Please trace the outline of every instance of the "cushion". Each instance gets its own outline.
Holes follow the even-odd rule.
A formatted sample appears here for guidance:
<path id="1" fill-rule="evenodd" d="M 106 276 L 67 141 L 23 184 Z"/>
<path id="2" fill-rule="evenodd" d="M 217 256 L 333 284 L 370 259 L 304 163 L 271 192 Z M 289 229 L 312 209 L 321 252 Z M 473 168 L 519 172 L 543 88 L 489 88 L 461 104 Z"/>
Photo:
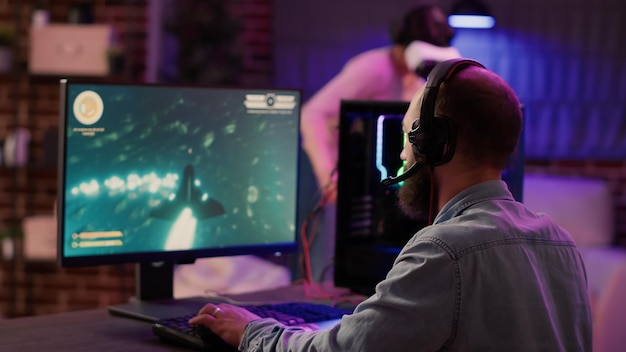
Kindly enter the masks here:
<path id="1" fill-rule="evenodd" d="M 526 174 L 524 178 L 523 195 L 523 202 L 530 209 L 536 212 L 548 214 L 555 222 L 569 231 L 578 246 L 610 245 L 613 241 L 614 229 L 614 212 L 612 196 L 608 181 L 602 179 L 578 177 L 532 174 Z"/>

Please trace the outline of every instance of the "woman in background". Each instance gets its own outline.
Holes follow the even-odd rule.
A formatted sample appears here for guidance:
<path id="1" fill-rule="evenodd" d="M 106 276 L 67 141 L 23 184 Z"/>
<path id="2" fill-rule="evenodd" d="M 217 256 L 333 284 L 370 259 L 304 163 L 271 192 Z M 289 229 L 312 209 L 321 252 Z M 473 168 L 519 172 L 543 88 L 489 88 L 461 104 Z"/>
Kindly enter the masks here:
<path id="1" fill-rule="evenodd" d="M 340 100 L 403 100 L 408 102 L 425 82 L 427 76 L 434 63 L 460 57 L 458 50 L 450 45 L 455 32 L 447 21 L 447 16 L 442 9 L 435 5 L 422 1 L 420 5 L 410 9 L 396 26 L 392 26 L 390 33 L 391 45 L 369 50 L 359 54 L 349 60 L 338 74 L 325 85 L 308 101 L 303 105 L 301 125 L 302 146 L 310 161 L 321 195 L 320 205 L 310 213 L 322 212 L 322 217 L 318 232 L 311 235 L 316 238 L 309 249 L 310 253 L 311 281 L 320 282 L 332 278 L 330 271 L 334 254 L 336 184 L 337 176 L 334 172 L 338 157 L 338 133 Z"/>

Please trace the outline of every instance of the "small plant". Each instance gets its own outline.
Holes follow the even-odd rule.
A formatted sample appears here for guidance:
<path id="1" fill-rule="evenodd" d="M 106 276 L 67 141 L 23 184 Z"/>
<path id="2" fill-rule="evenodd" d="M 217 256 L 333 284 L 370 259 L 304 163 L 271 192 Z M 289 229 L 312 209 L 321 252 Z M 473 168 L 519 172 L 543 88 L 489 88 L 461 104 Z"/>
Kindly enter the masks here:
<path id="1" fill-rule="evenodd" d="M 15 36 L 14 37 L 14 32 L 11 28 L 5 27 L 0 27 L 0 47 L 4 47 L 11 46 L 13 45 Z"/>
<path id="2" fill-rule="evenodd" d="M 0 241 L 1 239 L 14 238 L 22 238 L 23 236 L 23 230 L 21 226 L 17 225 L 10 225 L 0 230 Z"/>

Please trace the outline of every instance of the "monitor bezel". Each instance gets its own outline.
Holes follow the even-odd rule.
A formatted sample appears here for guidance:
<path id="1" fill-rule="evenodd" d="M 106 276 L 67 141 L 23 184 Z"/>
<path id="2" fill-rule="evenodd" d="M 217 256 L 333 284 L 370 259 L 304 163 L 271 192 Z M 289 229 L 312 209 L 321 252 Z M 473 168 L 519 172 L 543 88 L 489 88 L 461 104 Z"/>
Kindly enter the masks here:
<path id="1" fill-rule="evenodd" d="M 56 208 L 57 228 L 57 263 L 62 267 L 80 267 L 119 264 L 130 264 L 157 263 L 164 262 L 178 264 L 189 264 L 200 258 L 246 255 L 278 255 L 297 252 L 298 247 L 299 201 L 300 178 L 296 175 L 294 221 L 295 227 L 293 241 L 289 242 L 280 242 L 263 245 L 205 248 L 195 248 L 190 250 L 172 251 L 151 251 L 131 253 L 119 253 L 110 255 L 82 256 L 65 256 L 64 245 L 64 211 L 65 197 L 64 190 L 66 185 L 65 169 L 66 153 L 67 102 L 69 86 L 75 84 L 86 84 L 116 86 L 142 86 L 176 88 L 209 89 L 227 90 L 287 92 L 297 94 L 299 102 L 296 113 L 298 119 L 296 129 L 300 132 L 302 96 L 301 88 L 278 88 L 270 87 L 250 88 L 215 86 L 195 86 L 159 83 L 141 83 L 92 81 L 84 79 L 60 79 L 58 159 L 57 182 L 58 187 Z M 302 161 L 299 153 L 296 153 L 296 164 L 294 169 L 297 174 Z"/>

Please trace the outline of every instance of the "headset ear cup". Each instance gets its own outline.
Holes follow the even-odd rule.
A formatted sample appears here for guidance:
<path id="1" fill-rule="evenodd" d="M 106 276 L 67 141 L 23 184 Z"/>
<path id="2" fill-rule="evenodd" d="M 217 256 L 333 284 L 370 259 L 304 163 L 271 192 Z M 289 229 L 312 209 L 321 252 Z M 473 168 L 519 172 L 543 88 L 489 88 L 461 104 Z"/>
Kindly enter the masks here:
<path id="1" fill-rule="evenodd" d="M 433 123 L 435 139 L 430 155 L 434 165 L 440 165 L 449 162 L 453 156 L 456 144 L 456 133 L 455 124 L 448 118 L 444 116 L 435 116 Z"/>
<path id="2" fill-rule="evenodd" d="M 455 122 L 446 116 L 435 116 L 435 107 L 440 86 L 458 72 L 469 66 L 474 66 L 484 68 L 484 66 L 476 61 L 469 59 L 457 58 L 459 59 L 452 59 L 438 63 L 429 74 L 423 95 L 420 116 L 423 131 L 422 132 L 424 141 L 419 150 L 425 155 L 426 163 L 431 166 L 436 166 L 444 164 L 448 162 L 452 159 L 456 146 L 457 133 Z"/>

